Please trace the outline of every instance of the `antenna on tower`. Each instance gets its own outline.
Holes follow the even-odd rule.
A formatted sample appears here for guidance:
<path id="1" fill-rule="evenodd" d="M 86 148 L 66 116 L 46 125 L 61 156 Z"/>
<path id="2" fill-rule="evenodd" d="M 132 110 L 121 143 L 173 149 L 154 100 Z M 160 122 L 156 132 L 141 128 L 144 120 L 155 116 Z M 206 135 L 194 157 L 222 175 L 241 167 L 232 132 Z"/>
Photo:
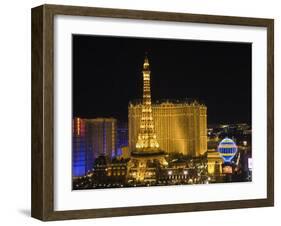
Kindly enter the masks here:
<path id="1" fill-rule="evenodd" d="M 145 54 L 144 63 L 143 67 L 144 69 L 149 70 L 149 63 L 148 56 L 148 52 L 146 49 Z"/>

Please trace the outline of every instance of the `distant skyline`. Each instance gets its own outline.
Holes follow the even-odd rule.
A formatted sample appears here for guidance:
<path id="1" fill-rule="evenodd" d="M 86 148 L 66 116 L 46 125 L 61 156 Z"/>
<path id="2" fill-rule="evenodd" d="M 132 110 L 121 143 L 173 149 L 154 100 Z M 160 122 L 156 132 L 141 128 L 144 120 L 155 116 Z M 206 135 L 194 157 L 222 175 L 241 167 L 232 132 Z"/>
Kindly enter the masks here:
<path id="1" fill-rule="evenodd" d="M 127 122 L 129 101 L 142 98 L 142 69 L 145 53 L 147 52 L 150 64 L 151 74 L 151 81 L 152 101 L 163 99 L 176 99 L 191 98 L 206 103 L 208 124 L 219 123 L 229 123 L 242 122 L 251 123 L 251 77 L 252 49 L 250 43 L 237 43 L 202 41 L 135 38 L 98 36 L 73 35 L 73 116 L 86 118 L 105 117 L 113 117 Z"/>

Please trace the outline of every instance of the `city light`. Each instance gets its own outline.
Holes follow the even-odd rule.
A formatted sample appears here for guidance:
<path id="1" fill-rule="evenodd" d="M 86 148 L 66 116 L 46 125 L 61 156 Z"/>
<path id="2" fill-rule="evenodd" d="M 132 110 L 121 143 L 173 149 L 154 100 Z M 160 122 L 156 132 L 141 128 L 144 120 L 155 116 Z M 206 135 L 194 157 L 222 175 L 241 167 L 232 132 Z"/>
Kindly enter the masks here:
<path id="1" fill-rule="evenodd" d="M 175 100 L 162 100 L 152 101 L 150 65 L 147 55 L 144 60 L 142 74 L 143 87 L 142 100 L 128 103 L 128 122 L 120 125 L 116 118 L 111 117 L 87 118 L 78 117 L 73 119 L 73 135 L 72 139 L 73 145 L 72 161 L 73 189 L 92 189 L 134 187 L 147 187 L 161 185 L 177 185 L 200 184 L 218 183 L 240 181 L 251 181 L 252 162 L 251 151 L 251 128 L 246 124 L 220 124 L 207 128 L 207 106 L 196 100 L 179 99 Z M 232 140 L 226 136 L 231 135 Z"/>

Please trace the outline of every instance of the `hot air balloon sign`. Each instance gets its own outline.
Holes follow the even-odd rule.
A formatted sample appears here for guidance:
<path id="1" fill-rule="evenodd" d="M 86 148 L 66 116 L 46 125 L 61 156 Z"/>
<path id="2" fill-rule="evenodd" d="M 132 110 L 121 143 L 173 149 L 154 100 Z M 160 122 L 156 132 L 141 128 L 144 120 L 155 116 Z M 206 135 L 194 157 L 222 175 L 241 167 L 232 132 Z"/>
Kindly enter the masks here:
<path id="1" fill-rule="evenodd" d="M 231 161 L 237 152 L 238 150 L 236 143 L 231 139 L 226 137 L 220 142 L 218 147 L 218 151 L 223 159 L 225 163 L 227 163 L 231 162 Z"/>

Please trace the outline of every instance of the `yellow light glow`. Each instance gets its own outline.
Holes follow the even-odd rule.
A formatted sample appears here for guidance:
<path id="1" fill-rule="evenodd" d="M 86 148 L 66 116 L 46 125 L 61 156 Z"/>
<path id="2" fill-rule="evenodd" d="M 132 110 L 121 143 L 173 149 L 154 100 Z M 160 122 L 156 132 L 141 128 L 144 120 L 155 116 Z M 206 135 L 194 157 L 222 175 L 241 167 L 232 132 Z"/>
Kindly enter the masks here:
<path id="1" fill-rule="evenodd" d="M 143 69 L 143 96 L 142 113 L 140 123 L 140 131 L 138 136 L 138 140 L 136 144 L 136 148 L 139 149 L 146 149 L 148 148 L 157 149 L 159 148 L 159 144 L 156 138 L 156 134 L 154 130 L 154 123 L 152 113 L 151 99 L 150 84 L 150 71 L 148 70 L 149 66 L 148 58 L 146 57 L 144 62 Z"/>
<path id="2" fill-rule="evenodd" d="M 77 131 L 77 135 L 80 136 L 80 129 L 81 123 L 80 122 L 80 118 L 77 118 L 77 127 L 76 125 Z"/>

